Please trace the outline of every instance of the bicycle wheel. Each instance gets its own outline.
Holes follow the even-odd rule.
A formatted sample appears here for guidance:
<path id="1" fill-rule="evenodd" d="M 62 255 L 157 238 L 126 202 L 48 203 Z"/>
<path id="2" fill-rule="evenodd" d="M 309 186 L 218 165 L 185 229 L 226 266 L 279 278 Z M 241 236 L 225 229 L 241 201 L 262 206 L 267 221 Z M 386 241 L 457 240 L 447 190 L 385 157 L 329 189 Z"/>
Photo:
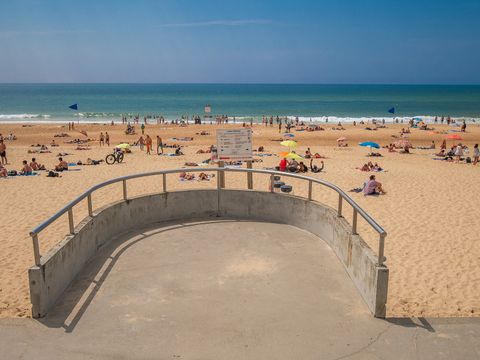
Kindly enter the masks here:
<path id="1" fill-rule="evenodd" d="M 114 155 L 112 154 L 110 154 L 106 156 L 105 160 L 107 164 L 111 165 L 115 163 L 116 159 Z"/>
<path id="2" fill-rule="evenodd" d="M 123 153 L 119 153 L 117 157 L 117 161 L 118 163 L 122 163 L 123 159 L 124 159 L 124 155 Z"/>

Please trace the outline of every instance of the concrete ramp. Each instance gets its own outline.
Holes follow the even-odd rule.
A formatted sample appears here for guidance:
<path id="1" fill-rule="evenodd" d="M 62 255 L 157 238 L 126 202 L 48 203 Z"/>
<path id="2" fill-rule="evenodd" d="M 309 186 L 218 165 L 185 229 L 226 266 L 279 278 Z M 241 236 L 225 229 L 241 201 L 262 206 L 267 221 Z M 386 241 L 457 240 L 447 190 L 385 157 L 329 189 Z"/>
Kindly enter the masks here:
<path id="1" fill-rule="evenodd" d="M 101 252 L 72 285 L 60 302 L 42 322 L 50 327 L 62 327 L 91 343 L 97 353 L 108 353 L 115 357 L 135 357 L 140 349 L 149 349 L 145 355 L 159 354 L 159 358 L 170 358 L 175 355 L 191 358 L 241 358 L 246 354 L 255 354 L 256 358 L 305 358 L 321 351 L 325 354 L 338 352 L 338 346 L 347 348 L 360 339 L 338 343 L 339 337 L 356 331 L 363 320 L 372 320 L 371 314 L 342 265 L 328 245 L 312 234 L 287 225 L 247 221 L 226 220 L 165 225 L 136 234 L 126 235 Z M 339 344 L 328 348 L 320 344 Z"/>

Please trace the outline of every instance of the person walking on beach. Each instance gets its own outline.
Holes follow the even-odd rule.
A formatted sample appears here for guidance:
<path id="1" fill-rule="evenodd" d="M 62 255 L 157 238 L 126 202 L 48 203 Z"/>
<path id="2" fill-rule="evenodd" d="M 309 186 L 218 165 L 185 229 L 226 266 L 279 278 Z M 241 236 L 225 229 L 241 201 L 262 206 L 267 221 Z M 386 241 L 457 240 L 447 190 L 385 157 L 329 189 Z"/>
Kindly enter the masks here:
<path id="1" fill-rule="evenodd" d="M 480 155 L 480 152 L 478 144 L 475 144 L 473 150 L 473 165 L 476 165 L 478 163 Z"/>
<path id="2" fill-rule="evenodd" d="M 141 130 L 143 136 L 144 135 L 145 125 L 146 124 L 142 124 L 141 126 Z"/>
<path id="3" fill-rule="evenodd" d="M 157 151 L 157 155 L 159 155 L 160 154 L 159 149 L 160 147 L 162 155 L 163 153 L 163 145 L 161 137 L 157 135 L 156 140 Z"/>
<path id="4" fill-rule="evenodd" d="M 1 162 L 3 165 L 7 165 L 8 163 L 7 157 L 6 154 L 6 146 L 3 140 L 4 139 L 0 140 L 0 152 Z"/>
<path id="5" fill-rule="evenodd" d="M 105 140 L 103 132 L 101 132 L 100 135 L 99 144 L 100 146 L 104 146 L 105 144 L 104 140 Z"/>
<path id="6" fill-rule="evenodd" d="M 110 140 L 108 132 L 106 132 L 105 135 L 105 142 L 107 146 L 110 146 Z"/>
<path id="7" fill-rule="evenodd" d="M 146 152 L 149 156 L 150 155 L 152 146 L 152 140 L 149 135 L 146 135 L 146 140 L 145 138 L 146 146 Z"/>
<path id="8" fill-rule="evenodd" d="M 137 143 L 139 144 L 141 152 L 142 151 L 144 150 L 145 141 L 143 137 L 144 136 L 140 136 L 140 137 Z"/>

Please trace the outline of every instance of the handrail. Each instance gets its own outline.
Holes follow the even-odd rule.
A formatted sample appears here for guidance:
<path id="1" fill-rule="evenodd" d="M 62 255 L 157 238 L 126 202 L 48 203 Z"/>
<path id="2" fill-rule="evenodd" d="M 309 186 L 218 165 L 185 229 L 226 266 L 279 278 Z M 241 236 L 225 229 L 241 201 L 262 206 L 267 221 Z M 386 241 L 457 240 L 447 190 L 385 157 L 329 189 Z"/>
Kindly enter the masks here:
<path id="1" fill-rule="evenodd" d="M 384 249 L 384 242 L 387 232 L 345 192 L 337 186 L 324 180 L 296 174 L 269 170 L 220 167 L 214 168 L 187 168 L 167 170 L 162 170 L 151 172 L 133 174 L 116 178 L 103 182 L 92 187 L 73 200 L 48 219 L 36 227 L 30 232 L 33 242 L 35 261 L 36 265 L 41 266 L 38 239 L 38 234 L 63 215 L 68 212 L 70 228 L 70 233 L 74 234 L 73 217 L 73 213 L 72 208 L 86 198 L 88 198 L 89 215 L 92 216 L 92 210 L 91 195 L 97 190 L 112 184 L 123 182 L 123 192 L 124 200 L 127 200 L 127 194 L 126 181 L 133 179 L 152 176 L 163 175 L 163 189 L 166 193 L 166 175 L 171 174 L 185 172 L 208 172 L 215 171 L 223 176 L 224 172 L 237 172 L 266 174 L 270 175 L 271 187 L 273 190 L 273 177 L 275 175 L 305 180 L 309 182 L 309 189 L 308 200 L 312 199 L 312 183 L 316 183 L 327 187 L 337 192 L 339 195 L 337 215 L 342 218 L 342 200 L 344 200 L 353 207 L 352 234 L 357 235 L 357 214 L 360 214 L 367 222 L 379 235 L 378 265 L 382 267 L 385 260 L 383 255 Z M 216 189 L 221 190 L 220 182 Z M 217 176 L 217 181 L 220 181 L 220 176 Z"/>

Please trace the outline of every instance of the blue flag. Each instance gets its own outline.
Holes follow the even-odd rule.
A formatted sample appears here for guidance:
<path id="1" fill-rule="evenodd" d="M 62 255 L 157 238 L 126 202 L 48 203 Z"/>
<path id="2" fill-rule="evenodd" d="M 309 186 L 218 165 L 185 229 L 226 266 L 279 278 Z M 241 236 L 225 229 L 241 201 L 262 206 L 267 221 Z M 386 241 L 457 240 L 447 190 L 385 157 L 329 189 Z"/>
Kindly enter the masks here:
<path id="1" fill-rule="evenodd" d="M 74 105 L 70 105 L 69 108 L 73 110 L 78 110 L 78 104 L 72 104 Z"/>
<path id="2" fill-rule="evenodd" d="M 395 114 L 395 107 L 393 107 L 389 109 L 388 112 L 392 114 Z"/>

